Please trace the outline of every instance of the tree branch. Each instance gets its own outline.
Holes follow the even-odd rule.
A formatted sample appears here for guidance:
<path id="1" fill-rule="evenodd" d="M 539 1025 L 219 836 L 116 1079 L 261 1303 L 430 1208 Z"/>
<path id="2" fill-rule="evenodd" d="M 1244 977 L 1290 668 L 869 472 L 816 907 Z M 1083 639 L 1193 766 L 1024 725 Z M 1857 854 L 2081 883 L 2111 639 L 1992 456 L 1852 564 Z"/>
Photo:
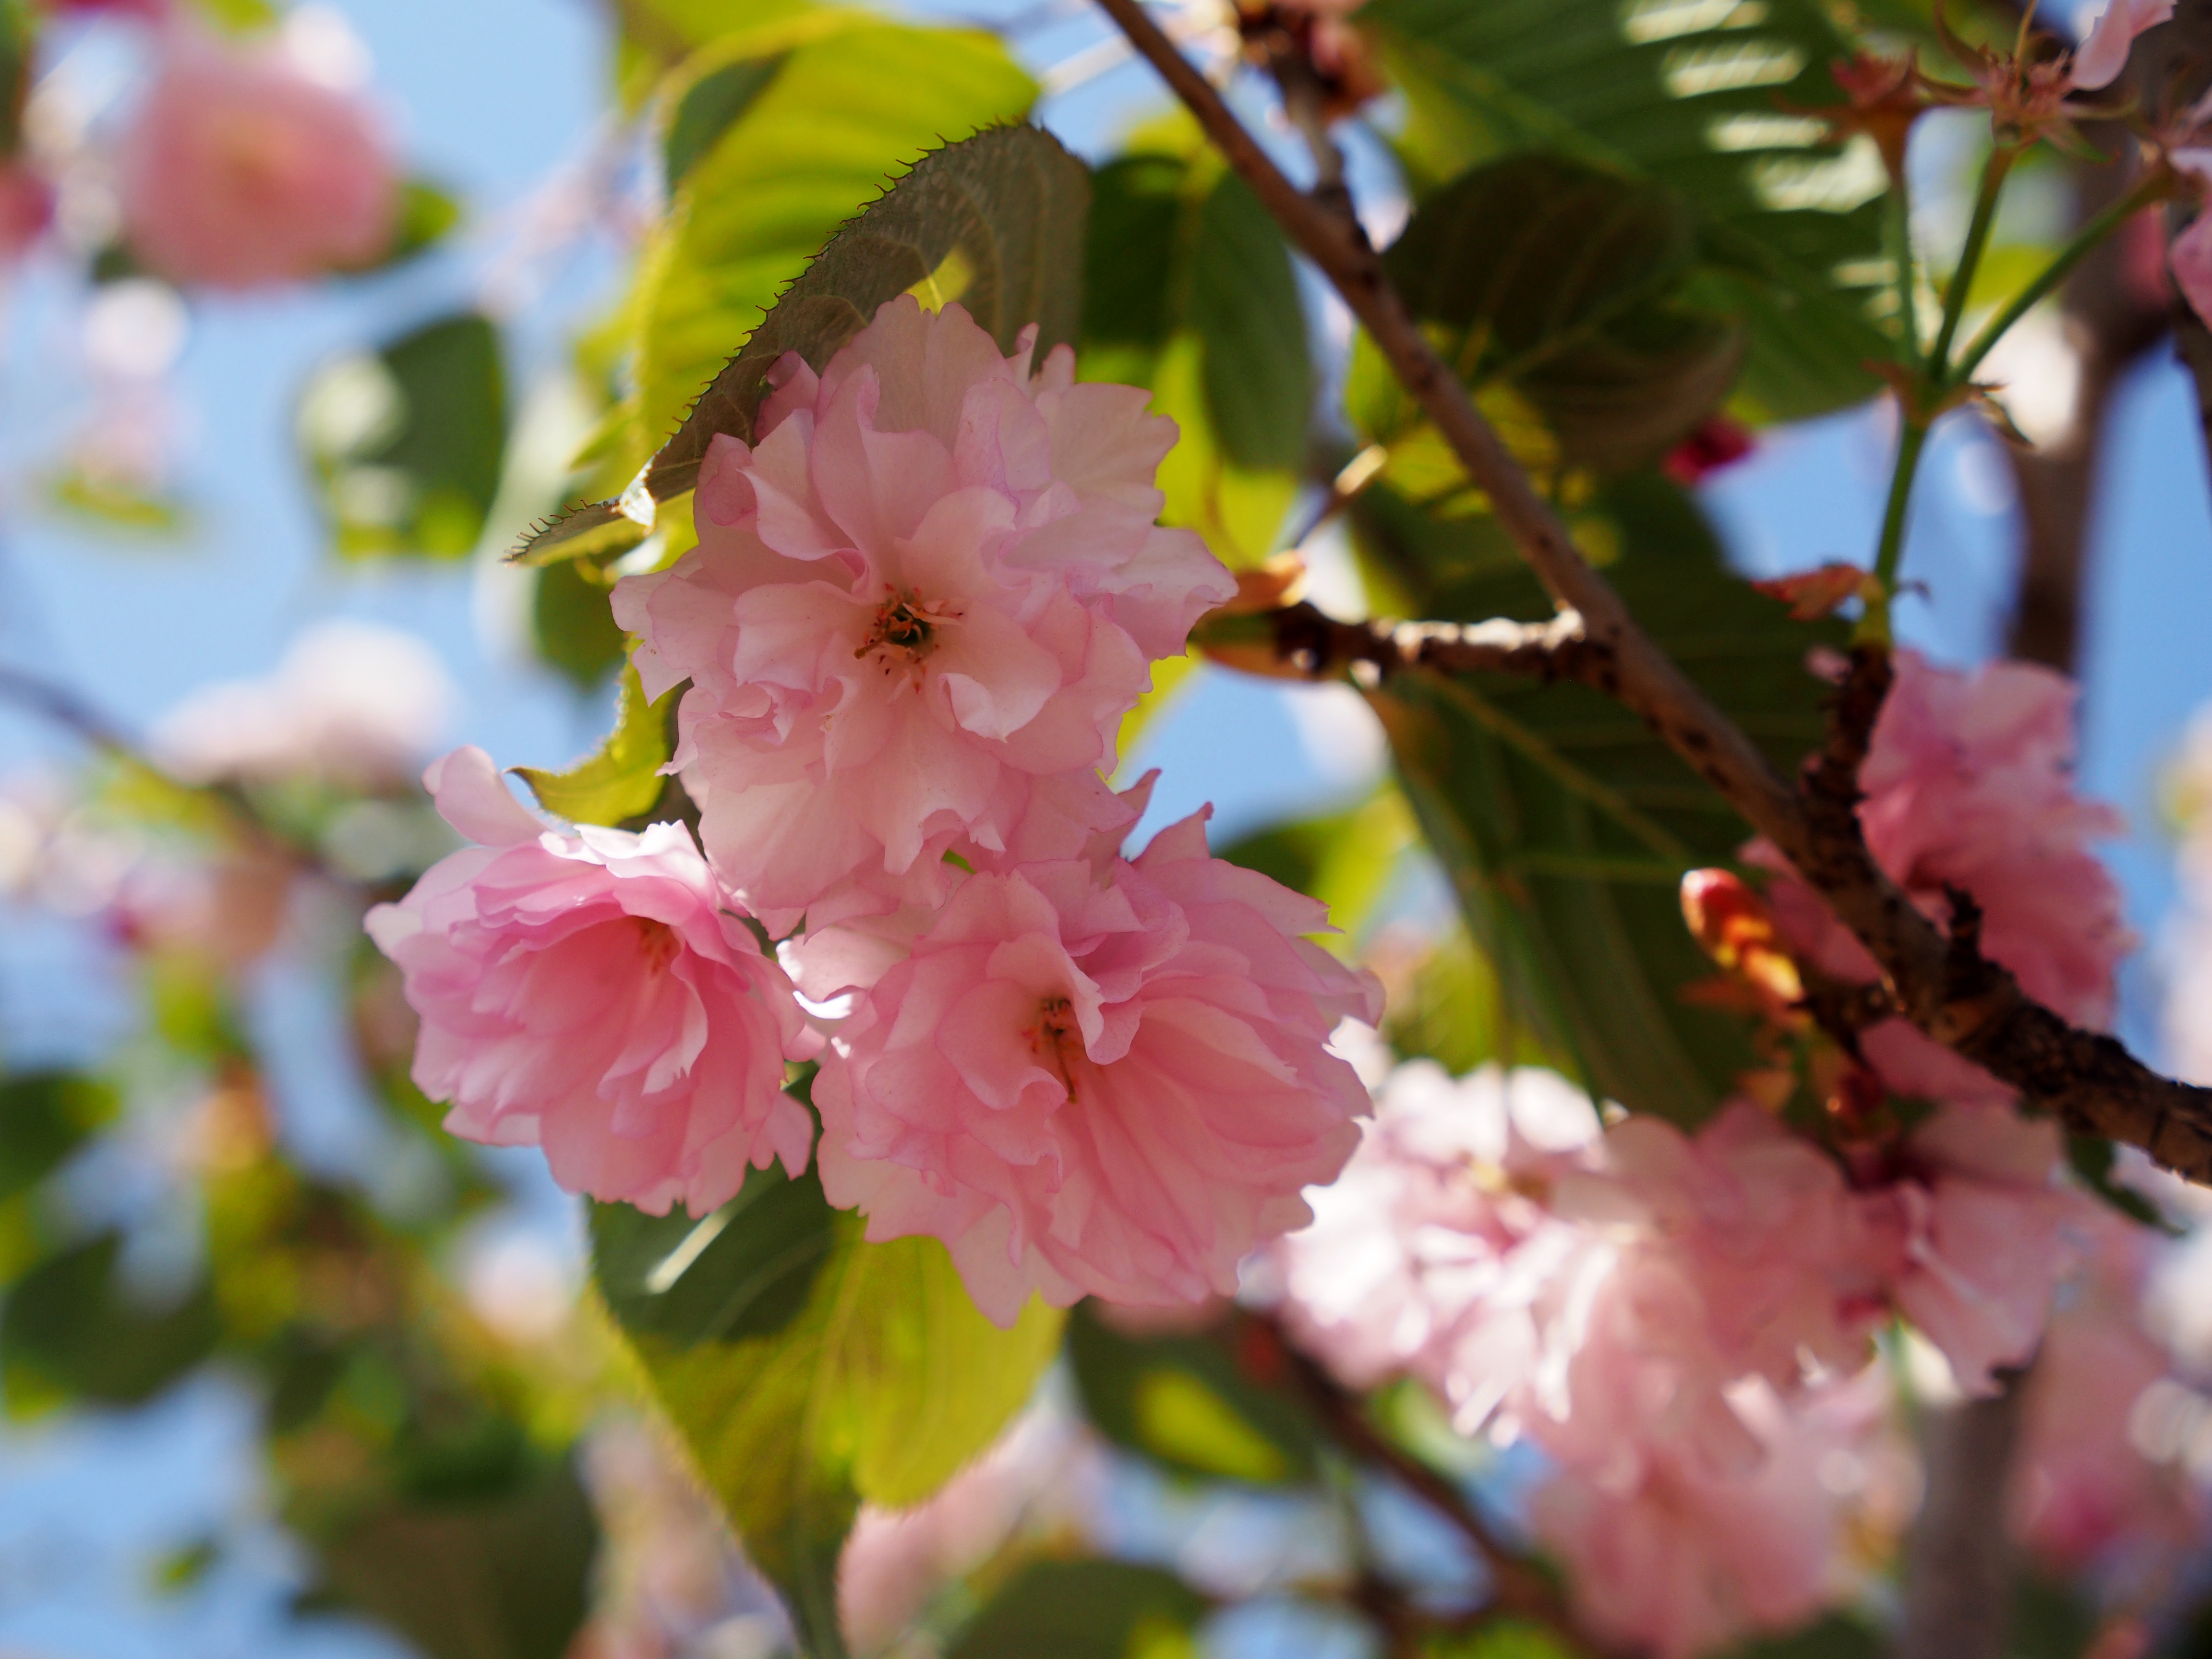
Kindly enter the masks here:
<path id="1" fill-rule="evenodd" d="M 2171 1081 L 2148 1069 L 2112 1037 L 2079 1030 L 2027 997 L 2007 971 L 1948 939 L 1875 865 L 1859 832 L 1855 811 L 1827 812 L 1817 829 L 1809 800 L 1783 779 L 1756 746 L 1640 629 L 1608 582 L 1582 557 L 1564 525 L 1422 334 L 1355 218 L 1307 197 L 1281 173 L 1207 82 L 1132 0 L 1098 0 L 1144 58 L 1152 64 L 1292 241 L 1330 281 L 1448 443 L 1557 604 L 1577 614 L 1594 665 L 1587 681 L 1637 713 L 1785 856 L 1875 957 L 1911 1022 L 2062 1118 L 2069 1129 L 2129 1142 L 2186 1177 L 2212 1185 L 2212 1091 Z"/>
<path id="2" fill-rule="evenodd" d="M 1292 1342 L 1273 1318 L 1257 1313 L 1240 1312 L 1248 1336 L 1265 1340 L 1299 1394 L 1331 1436 L 1357 1458 L 1379 1466 L 1452 1524 L 1484 1562 L 1491 1581 L 1492 1597 L 1485 1611 L 1528 1619 L 1564 1636 L 1579 1650 L 1588 1644 L 1569 1617 L 1557 1584 L 1502 1541 L 1455 1483 L 1384 1436 L 1368 1418 L 1359 1399 L 1342 1387 Z"/>

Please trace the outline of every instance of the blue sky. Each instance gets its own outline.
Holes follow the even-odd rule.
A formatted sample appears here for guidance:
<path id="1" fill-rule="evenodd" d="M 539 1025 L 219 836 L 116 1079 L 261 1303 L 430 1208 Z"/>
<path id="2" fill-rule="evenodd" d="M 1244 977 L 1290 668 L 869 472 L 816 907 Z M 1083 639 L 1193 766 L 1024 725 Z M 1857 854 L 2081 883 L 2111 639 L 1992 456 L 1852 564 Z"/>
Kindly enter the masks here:
<path id="1" fill-rule="evenodd" d="M 416 633 L 439 648 L 463 693 L 450 738 L 483 743 L 504 763 L 558 763 L 594 739 L 605 712 L 481 635 L 477 571 L 464 566 L 334 570 L 326 565 L 289 434 L 293 396 L 322 357 L 468 299 L 476 278 L 467 244 L 418 270 L 331 291 L 199 307 L 179 371 L 198 431 L 184 471 L 197 528 L 181 542 L 121 543 L 16 501 L 0 525 L 0 659 L 79 689 L 129 728 L 141 729 L 198 684 L 266 671 L 303 623 L 332 613 L 368 617 Z M 198 1384 L 138 1419 L 0 1430 L 0 1651 L 89 1656 L 388 1653 L 390 1645 L 363 1632 L 287 1630 L 276 1610 L 287 1570 L 280 1540 L 256 1524 L 250 1425 L 234 1392 Z M 2084 781 L 2136 826 L 2113 854 L 2138 928 L 2153 936 L 2172 894 L 2169 850 L 2155 827 L 2155 779 L 2190 712 L 2212 696 L 2212 514 L 2189 387 L 2164 360 L 2142 368 L 2121 391 L 2095 525 L 2096 591 L 2087 624 Z M 416 168 L 457 188 L 482 218 L 510 204 L 586 143 L 602 112 L 603 24 L 590 0 L 351 0 L 340 7 L 370 48 Z M 1137 757 L 1166 768 L 1155 822 L 1213 799 L 1225 833 L 1304 811 L 1358 784 L 1373 747 L 1325 696 L 1203 671 Z M 1709 503 L 1746 567 L 1769 571 L 1868 553 L 1887 459 L 1884 422 L 1863 411 L 1777 436 L 1708 489 Z M 1933 594 L 1905 612 L 1906 631 L 1946 660 L 1971 662 L 1993 647 L 2010 588 L 2013 517 L 2003 467 L 1989 439 L 1960 425 L 1934 447 L 1905 566 Z M 57 928 L 0 940 L 0 1046 L 15 1063 L 100 1042 L 112 1029 L 82 1005 L 99 964 Z M 54 272 L 33 273 L 11 299 L 0 386 L 0 455 L 37 453 L 69 414 L 65 295 Z M 144 1562 L 205 1528 L 245 1518 L 243 1554 L 191 1594 L 160 1603 L 137 1594 Z M 1153 95 L 1145 71 L 1125 65 L 1048 106 L 1047 116 L 1078 149 L 1095 150 Z M 588 262 L 563 276 L 520 337 L 518 388 L 558 349 L 560 322 L 582 313 L 605 270 Z M 48 730 L 0 708 L 0 773 L 66 750 Z M 1097 24 L 1074 15 L 1026 41 L 1041 64 L 1101 38 Z M 310 1046 L 319 1013 L 311 991 L 276 986 L 270 1015 Z M 2140 969 L 2130 976 L 2130 1035 L 2147 1036 L 2151 985 Z M 302 1082 L 285 1104 L 302 1127 L 330 1120 Z"/>

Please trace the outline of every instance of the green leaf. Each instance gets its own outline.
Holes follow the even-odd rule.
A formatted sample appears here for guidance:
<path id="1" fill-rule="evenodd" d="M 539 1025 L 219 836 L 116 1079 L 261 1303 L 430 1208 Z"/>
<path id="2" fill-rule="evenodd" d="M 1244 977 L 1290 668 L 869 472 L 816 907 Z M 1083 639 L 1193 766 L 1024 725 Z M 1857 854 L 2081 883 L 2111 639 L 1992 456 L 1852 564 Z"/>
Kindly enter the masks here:
<path id="1" fill-rule="evenodd" d="M 1207 1600 L 1174 1575 L 1161 1569 L 1116 1559 L 1033 1562 L 970 1622 L 950 1647 L 945 1659 L 1196 1659 L 1195 1628 L 1209 1609 Z"/>
<path id="2" fill-rule="evenodd" d="M 544 562 L 534 578 L 531 616 L 533 645 L 539 658 L 580 689 L 595 688 L 628 654 L 628 641 L 611 614 L 609 586 L 602 570 L 580 559 Z"/>
<path id="3" fill-rule="evenodd" d="M 1729 861 L 1750 832 L 1727 804 L 1631 712 L 1589 688 L 1498 676 L 1406 676 L 1395 678 L 1370 696 L 1389 732 L 1403 787 L 1431 848 L 1452 883 L 1471 935 L 1496 970 L 1506 1018 L 1569 1060 L 1594 1093 L 1691 1125 L 1710 1115 L 1753 1058 L 1742 1021 L 1684 1001 L 1682 989 L 1713 972 L 1680 921 L 1677 884 L 1686 868 Z M 1725 570 L 1709 529 L 1682 492 L 1649 475 L 1620 481 L 1596 503 L 1625 550 L 1610 573 L 1624 599 L 1659 644 L 1788 771 L 1820 740 L 1823 686 L 1804 666 L 1810 647 L 1841 643 L 1841 623 L 1802 624 Z M 1548 599 L 1486 519 L 1449 522 L 1420 513 L 1381 485 L 1359 498 L 1353 520 L 1363 552 L 1407 592 L 1420 614 L 1456 618 L 1550 616 Z"/>
<path id="4" fill-rule="evenodd" d="M 117 1102 L 113 1091 L 106 1085 L 80 1075 L 58 1071 L 21 1073 L 0 1079 L 0 1201 L 29 1188 L 62 1164 L 116 1114 Z"/>
<path id="5" fill-rule="evenodd" d="M 1038 325 L 1037 353 L 1073 337 L 1079 313 L 1080 270 L 1074 258 L 1089 195 L 1081 166 L 1048 134 L 1030 126 L 1000 126 L 930 153 L 830 241 L 706 390 L 646 474 L 647 489 L 657 501 L 690 489 L 711 437 L 724 433 L 748 439 L 769 368 L 790 350 L 818 369 L 890 299 L 915 289 L 932 306 L 957 301 L 1009 352 L 1027 325 Z M 734 259 L 757 259 L 749 246 L 759 228 L 746 220 L 700 228 L 696 218 L 670 269 L 716 271 Z M 679 290 L 672 276 L 645 336 L 648 358 L 665 341 L 665 360 L 682 361 L 684 334 L 700 325 L 686 306 L 701 296 Z M 913 31 L 868 30 L 842 37 L 839 53 L 866 48 L 853 72 L 866 74 L 872 52 L 887 76 L 903 47 L 943 49 L 966 36 L 921 33 L 910 42 L 879 38 Z M 1011 113 L 1028 83 L 1009 68 L 979 61 L 964 66 L 979 84 L 963 95 L 979 111 L 994 98 Z M 663 374 L 647 367 L 646 422 L 654 422 L 654 399 L 687 400 L 701 384 L 696 348 L 688 363 Z M 698 191 L 744 187 L 731 179 L 732 147 L 753 125 L 751 115 L 696 173 Z M 795 52 L 758 109 L 775 102 L 800 74 L 806 53 Z M 732 307 L 724 288 L 713 295 L 713 354 Z M 756 143 L 738 146 L 748 174 L 758 163 Z M 921 64 L 898 71 L 908 76 L 928 72 Z"/>
<path id="6" fill-rule="evenodd" d="M 1486 1620 L 1479 1629 L 1437 1636 L 1420 1649 L 1425 1659 L 1574 1659 L 1573 1651 L 1563 1645 L 1559 1637 L 1542 1626 L 1515 1620 Z"/>
<path id="7" fill-rule="evenodd" d="M 762 57 L 743 57 L 725 64 L 707 63 L 693 70 L 685 85 L 672 92 L 673 106 L 663 139 L 664 173 L 667 189 L 678 189 L 703 155 L 708 152 L 774 79 L 784 59 L 780 53 Z"/>
<path id="8" fill-rule="evenodd" d="M 837 1555 L 861 1498 L 899 1508 L 919 1503 L 995 1438 L 1025 1401 L 1058 1346 L 1064 1316 L 1033 1300 L 1011 1329 L 1000 1330 L 977 1312 L 941 1243 L 925 1237 L 866 1243 L 858 1216 L 829 1210 L 811 1177 L 788 1183 L 772 1170 L 750 1175 L 726 1222 L 687 1255 L 705 1230 L 647 1230 L 601 1218 L 596 1228 L 595 1279 L 628 1334 L 652 1389 L 682 1432 L 755 1563 L 782 1590 L 809 1651 L 839 1655 L 834 1580 Z"/>
<path id="9" fill-rule="evenodd" d="M 743 37 L 754 58 L 731 56 L 722 67 L 775 58 L 778 65 L 710 147 L 691 163 L 666 222 L 645 257 L 636 296 L 638 393 L 626 434 L 599 458 L 598 477 L 607 489 L 621 488 L 662 436 L 673 432 L 622 505 L 641 524 L 692 487 L 699 463 L 717 433 L 749 438 L 767 370 L 787 350 L 818 368 L 890 299 L 914 289 L 931 306 L 957 300 L 1009 351 L 1027 323 L 1040 325 L 1039 352 L 1073 336 L 1080 304 L 1079 247 L 1088 192 L 1082 165 L 1038 129 L 991 125 L 1020 117 L 1036 88 L 994 38 L 967 31 L 926 30 L 868 21 L 854 15 L 817 14 Z M 901 162 L 926 149 L 920 161 L 872 202 Z M 544 555 L 559 544 L 532 541 L 523 552 Z M 976 135 L 939 148 L 942 133 Z M 604 511 L 587 528 L 613 522 Z"/>
<path id="10" fill-rule="evenodd" d="M 1247 836 L 1220 850 L 1222 859 L 1257 871 L 1328 906 L 1331 922 L 1345 933 L 1330 938 L 1346 939 L 1357 933 L 1382 895 L 1402 856 L 1414 843 L 1417 832 L 1402 793 L 1387 785 L 1363 805 L 1346 811 L 1275 826 Z"/>
<path id="11" fill-rule="evenodd" d="M 398 556 L 458 560 L 476 547 L 498 489 L 506 437 L 506 398 L 498 335 L 489 319 L 471 312 L 430 323 L 370 355 L 340 359 L 318 372 L 301 401 L 298 426 L 338 554 L 348 558 Z"/>
<path id="12" fill-rule="evenodd" d="M 793 1181 L 758 1170 L 749 1176 L 738 1197 L 697 1221 L 678 1207 L 664 1217 L 650 1217 L 628 1205 L 593 1203 L 590 1210 L 595 1282 L 609 1309 L 625 1330 L 683 1351 L 705 1341 L 727 1343 L 776 1334 L 796 1318 L 836 1242 L 830 1208 L 812 1171 Z"/>
<path id="13" fill-rule="evenodd" d="M 1177 420 L 1182 438 L 1160 469 L 1165 523 L 1194 529 L 1232 566 L 1255 563 L 1273 550 L 1304 461 L 1314 382 L 1305 321 L 1289 250 L 1270 215 L 1185 124 L 1166 123 L 1141 136 L 1137 149 L 1097 170 L 1087 252 L 1082 355 L 1084 376 L 1151 387 L 1155 411 Z"/>
<path id="14" fill-rule="evenodd" d="M 1721 404 L 1740 367 L 1744 338 L 1736 323 L 1684 303 L 1683 289 L 1696 261 L 1694 217 L 1674 191 L 1553 156 L 1530 152 L 1474 168 L 1425 200 L 1385 257 L 1385 266 L 1417 319 L 1437 328 L 1436 343 L 1472 386 L 1503 379 L 1528 399 L 1571 462 L 1615 471 L 1656 461 Z"/>
<path id="15" fill-rule="evenodd" d="M 451 192 L 429 179 L 411 179 L 403 183 L 399 215 L 393 245 L 384 263 L 393 264 L 411 258 L 439 244 L 460 223 L 463 215 L 462 204 Z"/>
<path id="16" fill-rule="evenodd" d="M 1317 1465 L 1318 1431 L 1299 1403 L 1248 1375 L 1218 1337 L 1202 1334 L 1138 1338 L 1117 1332 L 1085 1304 L 1070 1319 L 1066 1351 L 1087 1416 L 1108 1437 L 1182 1473 L 1264 1484 L 1313 1480 Z"/>
<path id="17" fill-rule="evenodd" d="M 435 1504 L 396 1498 L 375 1504 L 315 1540 L 321 1576 L 307 1604 L 312 1607 L 341 1607 L 367 1614 L 395 1630 L 429 1659 L 558 1659 L 568 1650 L 589 1610 L 592 1570 L 600 1539 L 595 1511 L 571 1459 L 562 1459 L 519 1487 L 475 1501 Z"/>
<path id="18" fill-rule="evenodd" d="M 73 1398 L 117 1406 L 142 1404 L 202 1362 L 211 1352 L 220 1334 L 212 1294 L 204 1280 L 198 1281 L 182 1298 L 166 1307 L 146 1305 L 121 1279 L 117 1269 L 122 1239 L 112 1231 L 49 1256 L 18 1279 L 0 1310 L 0 1379 L 4 1379 L 8 1409 L 18 1414 Z"/>
<path id="19" fill-rule="evenodd" d="M 598 751 L 559 774 L 532 768 L 516 768 L 543 808 L 573 823 L 617 825 L 650 812 L 661 798 L 665 782 L 659 771 L 672 753 L 670 728 L 674 711 L 675 688 L 657 702 L 647 702 L 635 665 L 626 666 L 621 677 L 617 723 Z M 554 580 L 556 570 L 549 569 L 541 580 Z"/>
<path id="20" fill-rule="evenodd" d="M 1421 191 L 1498 155 L 1528 148 L 1556 151 L 1670 186 L 1696 209 L 1700 288 L 1711 310 L 1741 318 L 1751 338 L 1742 391 L 1752 412 L 1778 420 L 1805 417 L 1868 398 L 1881 388 L 1866 365 L 1893 349 L 1865 306 L 1885 282 L 1878 203 L 1883 170 L 1866 140 L 1839 149 L 1804 111 L 1844 101 L 1827 67 L 1850 52 L 1822 0 L 1764 0 L 1758 5 L 1688 5 L 1668 0 L 1374 0 L 1360 12 L 1409 108 L 1400 150 Z"/>
<path id="21" fill-rule="evenodd" d="M 2069 1133 L 2066 1140 L 2069 1166 L 2086 1187 L 2110 1206 L 2133 1221 L 2176 1237 L 2186 1231 L 2171 1220 L 2142 1193 L 2115 1180 L 2112 1174 L 2117 1157 L 2113 1142 L 2101 1136 Z"/>

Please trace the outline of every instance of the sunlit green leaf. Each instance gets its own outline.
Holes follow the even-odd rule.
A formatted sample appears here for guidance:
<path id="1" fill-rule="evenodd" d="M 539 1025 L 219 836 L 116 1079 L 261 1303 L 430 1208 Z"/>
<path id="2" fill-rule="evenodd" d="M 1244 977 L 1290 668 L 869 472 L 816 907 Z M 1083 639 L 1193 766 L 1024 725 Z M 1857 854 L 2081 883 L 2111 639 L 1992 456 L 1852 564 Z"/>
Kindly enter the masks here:
<path id="1" fill-rule="evenodd" d="M 514 769 L 526 780 L 542 807 L 573 823 L 617 825 L 652 811 L 665 785 L 659 769 L 671 755 L 670 727 L 675 689 L 656 702 L 647 702 L 634 665 L 622 674 L 617 724 L 599 750 L 567 770 L 556 773 L 528 767 Z"/>
<path id="2" fill-rule="evenodd" d="M 1884 280 L 1877 197 L 1885 179 L 1869 140 L 1839 147 L 1809 110 L 1844 101 L 1827 69 L 1850 52 L 1822 0 L 1762 0 L 1758 5 L 1694 4 L 1675 0 L 1374 0 L 1360 12 L 1409 108 L 1400 145 L 1419 194 L 1499 154 L 1533 149 L 1559 152 L 1670 186 L 1695 209 L 1700 297 L 1711 310 L 1741 319 L 1751 339 L 1741 392 L 1747 414 L 1796 419 L 1864 399 L 1881 387 L 1866 366 L 1891 349 L 1865 307 Z"/>
<path id="3" fill-rule="evenodd" d="M 1272 551 L 1304 459 L 1313 386 L 1305 321 L 1288 248 L 1266 210 L 1182 122 L 1167 122 L 1140 133 L 1132 151 L 1097 170 L 1088 247 L 1082 352 L 1085 377 L 1150 386 L 1155 410 L 1178 421 L 1182 438 L 1162 467 L 1158 483 L 1168 497 L 1164 521 L 1198 530 L 1224 562 L 1249 565 Z"/>
<path id="4" fill-rule="evenodd" d="M 789 1183 L 773 1170 L 754 1172 L 722 1225 L 647 1227 L 600 1224 L 595 1273 L 610 1306 L 624 1323 L 651 1388 L 682 1432 L 754 1561 L 780 1588 L 810 1649 L 836 1653 L 835 1572 L 838 1551 L 862 1498 L 897 1508 L 918 1503 L 992 1442 L 1025 1401 L 1058 1346 L 1064 1316 L 1034 1301 L 1010 1330 L 1000 1330 L 977 1312 L 942 1245 L 931 1238 L 866 1243 L 857 1216 L 830 1211 L 812 1178 Z"/>

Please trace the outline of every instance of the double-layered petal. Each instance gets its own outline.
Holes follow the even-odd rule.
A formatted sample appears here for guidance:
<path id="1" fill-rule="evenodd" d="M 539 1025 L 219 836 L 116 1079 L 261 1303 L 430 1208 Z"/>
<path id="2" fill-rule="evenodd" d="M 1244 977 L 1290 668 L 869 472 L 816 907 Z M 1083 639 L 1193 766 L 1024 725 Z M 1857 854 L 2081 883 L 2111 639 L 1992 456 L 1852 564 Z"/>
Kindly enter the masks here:
<path id="1" fill-rule="evenodd" d="M 425 779 L 447 821 L 477 844 L 441 860 L 403 901 L 369 912 L 370 936 L 403 970 L 407 1000 L 422 1018 L 413 1076 L 428 1097 L 450 1104 L 449 1131 L 490 1145 L 540 1145 L 562 1187 L 663 1214 L 678 1200 L 701 1216 L 732 1197 L 748 1170 L 780 1159 L 794 1176 L 807 1165 L 813 1129 L 804 1109 L 782 1091 L 784 1061 L 817 1048 L 781 970 L 722 903 L 707 866 L 680 824 L 658 824 L 637 834 L 583 825 L 574 836 L 551 832 L 514 800 L 482 750 L 463 748 L 434 764 Z"/>

